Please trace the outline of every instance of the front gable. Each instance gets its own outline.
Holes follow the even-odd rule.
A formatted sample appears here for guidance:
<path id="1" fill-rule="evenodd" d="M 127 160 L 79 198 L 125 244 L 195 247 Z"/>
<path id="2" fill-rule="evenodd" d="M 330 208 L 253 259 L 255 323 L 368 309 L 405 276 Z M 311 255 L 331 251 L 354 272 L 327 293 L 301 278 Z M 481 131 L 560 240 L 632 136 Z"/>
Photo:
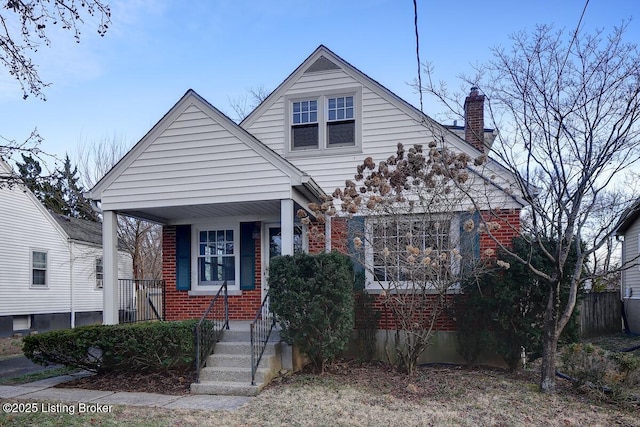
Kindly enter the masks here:
<path id="1" fill-rule="evenodd" d="M 262 144 L 190 89 L 169 112 L 91 191 L 90 198 L 102 201 L 103 210 L 138 209 L 161 207 L 193 206 L 216 203 L 250 202 L 291 198 L 292 186 L 300 185 L 304 174 Z"/>
<path id="2" fill-rule="evenodd" d="M 346 179 L 352 179 L 357 165 L 370 155 L 376 163 L 386 159 L 395 152 L 398 142 L 408 147 L 417 144 L 425 145 L 434 140 L 445 145 L 455 152 L 463 152 L 474 158 L 483 154 L 474 147 L 348 63 L 324 46 L 320 46 L 240 124 L 244 128 L 270 148 L 304 171 L 310 174 L 326 193 L 332 193 L 334 189 L 343 187 Z M 300 101 L 313 100 L 317 106 L 319 116 L 324 113 L 328 119 L 329 100 L 345 96 L 353 97 L 356 142 L 352 145 L 332 147 L 327 139 L 329 122 L 318 117 L 319 139 L 317 148 L 296 147 L 293 140 L 295 115 Z M 497 164 L 492 164 L 490 175 L 505 175 L 505 180 L 510 180 Z M 507 207 L 519 207 L 523 204 L 508 196 Z M 504 193 L 503 189 L 496 187 L 497 193 Z"/>

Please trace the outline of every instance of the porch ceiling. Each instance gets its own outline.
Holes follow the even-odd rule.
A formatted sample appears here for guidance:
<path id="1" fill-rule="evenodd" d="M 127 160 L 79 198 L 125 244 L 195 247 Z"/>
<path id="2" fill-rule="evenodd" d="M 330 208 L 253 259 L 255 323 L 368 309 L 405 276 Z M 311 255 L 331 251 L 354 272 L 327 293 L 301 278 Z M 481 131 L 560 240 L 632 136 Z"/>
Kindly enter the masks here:
<path id="1" fill-rule="evenodd" d="M 159 207 L 118 211 L 119 214 L 126 215 L 164 224 L 174 223 L 192 219 L 205 218 L 210 218 L 234 216 L 267 215 L 279 214 L 280 210 L 280 200 L 270 200 L 266 201 L 240 202 L 234 203 L 180 206 L 170 207 Z"/>

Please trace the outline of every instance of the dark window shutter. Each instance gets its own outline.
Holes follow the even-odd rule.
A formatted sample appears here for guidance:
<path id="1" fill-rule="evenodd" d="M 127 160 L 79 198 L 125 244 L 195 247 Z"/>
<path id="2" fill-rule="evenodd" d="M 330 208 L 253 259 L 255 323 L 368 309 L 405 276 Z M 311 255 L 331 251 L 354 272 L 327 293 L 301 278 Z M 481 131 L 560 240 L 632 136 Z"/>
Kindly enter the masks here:
<path id="1" fill-rule="evenodd" d="M 191 287 L 191 225 L 180 225 L 176 227 L 176 289 L 182 291 L 188 291 Z"/>
<path id="2" fill-rule="evenodd" d="M 480 257 L 480 238 L 479 233 L 480 217 L 479 212 L 476 211 L 472 213 L 467 212 L 460 214 L 460 253 L 462 257 L 461 273 L 464 275 L 474 267 L 475 263 L 479 261 Z M 472 231 L 465 231 L 465 223 L 470 220 L 473 220 L 474 225 Z"/>
<path id="3" fill-rule="evenodd" d="M 240 223 L 240 290 L 251 290 L 255 289 L 255 242 L 253 238 L 253 232 L 256 224 L 252 222 L 248 223 Z"/>

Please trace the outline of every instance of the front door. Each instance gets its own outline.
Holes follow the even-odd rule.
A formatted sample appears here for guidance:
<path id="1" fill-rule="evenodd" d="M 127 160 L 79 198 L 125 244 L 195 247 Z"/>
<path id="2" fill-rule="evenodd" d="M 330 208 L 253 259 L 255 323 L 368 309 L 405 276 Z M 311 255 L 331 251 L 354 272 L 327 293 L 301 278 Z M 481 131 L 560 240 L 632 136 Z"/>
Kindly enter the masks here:
<path id="1" fill-rule="evenodd" d="M 264 262 L 262 288 L 262 297 L 263 299 L 268 290 L 268 274 L 269 262 L 273 257 L 282 255 L 282 241 L 280 224 L 274 223 L 265 225 L 265 237 L 263 240 L 264 244 L 262 250 L 262 254 L 268 254 L 268 256 L 264 258 Z M 296 224 L 294 227 L 294 252 L 304 251 L 305 247 L 304 240 L 305 236 L 301 225 Z"/>

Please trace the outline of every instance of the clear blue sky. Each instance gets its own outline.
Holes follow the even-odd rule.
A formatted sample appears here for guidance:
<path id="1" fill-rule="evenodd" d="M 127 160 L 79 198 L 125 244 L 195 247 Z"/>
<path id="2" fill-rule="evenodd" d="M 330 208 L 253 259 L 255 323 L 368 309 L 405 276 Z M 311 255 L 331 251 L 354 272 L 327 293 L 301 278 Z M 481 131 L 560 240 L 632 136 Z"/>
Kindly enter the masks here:
<path id="1" fill-rule="evenodd" d="M 53 84 L 45 90 L 47 102 L 34 98 L 23 100 L 19 86 L 13 82 L 4 69 L 0 69 L 0 136 L 21 141 L 36 127 L 44 139 L 42 150 L 61 156 L 68 152 L 73 160 L 79 143 L 117 136 L 133 145 L 160 119 L 190 87 L 222 111 L 234 117 L 229 100 L 243 98 L 251 88 L 262 86 L 270 91 L 285 79 L 318 45 L 323 44 L 362 71 L 414 105 L 418 104 L 418 96 L 410 85 L 416 76 L 415 42 L 412 0 L 309 1 L 299 0 L 196 0 L 187 2 L 174 0 L 114 0 L 110 2 L 112 10 L 112 25 L 104 38 L 98 37 L 91 23 L 84 27 L 81 42 L 77 45 L 69 34 L 53 34 L 51 48 L 41 48 L 36 57 L 42 79 Z M 433 63 L 438 79 L 446 80 L 452 88 L 459 88 L 458 74 L 472 72 L 472 64 L 484 62 L 490 57 L 489 48 L 498 45 L 510 46 L 508 35 L 520 30 L 530 30 L 543 23 L 573 30 L 578 22 L 586 0 L 486 0 L 466 1 L 418 0 L 421 60 Z M 607 31 L 624 20 L 632 18 L 625 41 L 640 44 L 640 2 L 635 0 L 590 0 L 583 22 L 583 29 L 603 28 Z M 433 116 L 443 109 L 427 99 L 424 110 Z"/>

